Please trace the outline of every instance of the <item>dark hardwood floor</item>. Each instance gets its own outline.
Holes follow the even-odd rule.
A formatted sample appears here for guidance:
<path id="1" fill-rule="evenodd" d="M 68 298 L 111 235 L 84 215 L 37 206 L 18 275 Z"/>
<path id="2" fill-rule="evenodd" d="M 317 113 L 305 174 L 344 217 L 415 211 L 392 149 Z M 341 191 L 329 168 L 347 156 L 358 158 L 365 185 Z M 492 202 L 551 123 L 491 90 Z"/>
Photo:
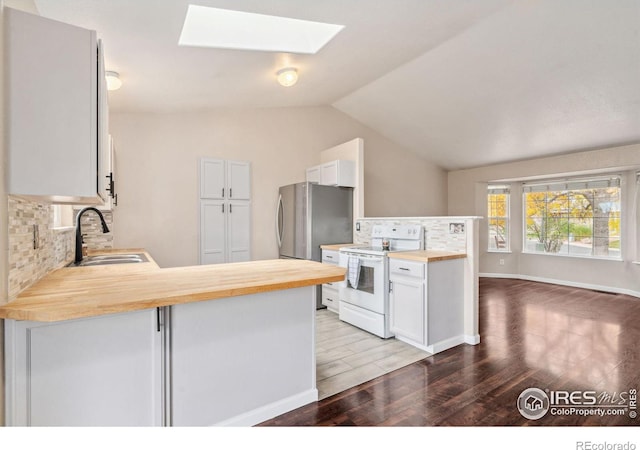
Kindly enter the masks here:
<path id="1" fill-rule="evenodd" d="M 586 425 L 590 426 L 639 425 L 640 419 L 621 416 L 546 415 L 537 421 L 523 418 L 516 408 L 517 398 L 525 388 L 535 387 L 552 391 L 596 391 L 598 395 L 605 391 L 612 395 L 640 387 L 640 299 L 628 296 L 519 280 L 481 278 L 480 283 L 480 322 L 481 342 L 478 346 L 462 345 L 425 359 L 318 402 L 298 409 L 261 424 L 265 426 L 311 426 L 346 425 L 369 426 L 435 426 Z"/>

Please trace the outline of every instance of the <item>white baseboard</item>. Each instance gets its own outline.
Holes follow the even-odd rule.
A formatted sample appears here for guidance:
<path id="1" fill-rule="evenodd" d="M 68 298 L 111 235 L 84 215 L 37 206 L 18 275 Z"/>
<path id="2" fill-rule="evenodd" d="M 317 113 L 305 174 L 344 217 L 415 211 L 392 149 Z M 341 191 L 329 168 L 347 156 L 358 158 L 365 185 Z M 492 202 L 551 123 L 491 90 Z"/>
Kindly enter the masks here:
<path id="1" fill-rule="evenodd" d="M 464 343 L 471 345 L 478 345 L 480 342 L 480 335 L 478 334 L 474 335 L 464 335 Z"/>
<path id="2" fill-rule="evenodd" d="M 517 274 L 495 273 L 480 273 L 477 275 L 481 278 L 497 278 L 518 279 L 559 285 L 607 292 L 627 295 L 640 298 L 640 291 L 635 291 L 621 288 L 585 283 L 576 282 L 564 280 L 554 279 Z"/>
<path id="3" fill-rule="evenodd" d="M 426 350 L 431 353 L 434 354 L 444 351 L 461 344 L 465 342 L 465 335 L 456 336 L 438 342 L 426 347 Z"/>
<path id="4" fill-rule="evenodd" d="M 258 408 L 215 424 L 213 426 L 224 426 L 228 427 L 233 426 L 252 426 L 273 418 L 290 411 L 318 400 L 318 391 L 314 388 Z"/>

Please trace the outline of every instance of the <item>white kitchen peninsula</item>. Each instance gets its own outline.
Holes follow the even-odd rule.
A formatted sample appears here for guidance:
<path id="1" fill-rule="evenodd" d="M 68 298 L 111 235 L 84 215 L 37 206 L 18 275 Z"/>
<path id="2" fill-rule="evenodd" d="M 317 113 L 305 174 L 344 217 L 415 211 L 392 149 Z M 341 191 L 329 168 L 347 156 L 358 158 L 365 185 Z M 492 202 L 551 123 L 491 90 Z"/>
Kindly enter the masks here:
<path id="1" fill-rule="evenodd" d="M 9 303 L 0 307 L 0 317 L 5 319 L 7 424 L 16 426 L 81 425 L 106 426 L 137 426 L 170 425 L 178 426 L 253 425 L 316 400 L 315 359 L 315 285 L 344 279 L 344 270 L 311 261 L 279 260 L 161 269 L 150 259 L 150 263 L 64 268 L 54 271 Z"/>

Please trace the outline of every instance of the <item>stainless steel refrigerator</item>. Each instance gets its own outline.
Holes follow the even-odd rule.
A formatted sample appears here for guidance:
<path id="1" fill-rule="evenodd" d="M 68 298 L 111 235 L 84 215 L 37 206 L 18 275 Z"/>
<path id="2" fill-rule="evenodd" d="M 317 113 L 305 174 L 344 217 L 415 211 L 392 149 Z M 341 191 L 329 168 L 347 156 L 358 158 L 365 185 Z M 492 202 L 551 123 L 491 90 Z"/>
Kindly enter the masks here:
<path id="1" fill-rule="evenodd" d="M 288 258 L 321 261 L 321 252 L 320 245 L 328 244 L 351 243 L 353 238 L 353 188 L 320 185 L 306 182 L 280 187 L 277 209 L 277 236 L 280 258 Z M 322 308 L 321 299 L 321 287 L 318 286 L 316 302 L 318 308 Z"/>

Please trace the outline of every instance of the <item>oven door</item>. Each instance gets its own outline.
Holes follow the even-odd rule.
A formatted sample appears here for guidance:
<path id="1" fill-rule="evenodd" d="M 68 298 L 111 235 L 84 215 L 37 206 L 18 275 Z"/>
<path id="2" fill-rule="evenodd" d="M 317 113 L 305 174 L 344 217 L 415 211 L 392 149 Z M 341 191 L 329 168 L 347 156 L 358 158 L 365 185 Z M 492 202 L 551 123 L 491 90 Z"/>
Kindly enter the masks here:
<path id="1" fill-rule="evenodd" d="M 340 252 L 340 266 L 348 268 L 350 256 L 359 258 L 359 278 L 356 289 L 352 286 L 348 279 L 340 283 L 339 296 L 340 300 L 381 314 L 385 314 L 385 289 L 386 285 L 385 260 L 385 256 L 378 256 Z"/>

